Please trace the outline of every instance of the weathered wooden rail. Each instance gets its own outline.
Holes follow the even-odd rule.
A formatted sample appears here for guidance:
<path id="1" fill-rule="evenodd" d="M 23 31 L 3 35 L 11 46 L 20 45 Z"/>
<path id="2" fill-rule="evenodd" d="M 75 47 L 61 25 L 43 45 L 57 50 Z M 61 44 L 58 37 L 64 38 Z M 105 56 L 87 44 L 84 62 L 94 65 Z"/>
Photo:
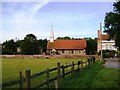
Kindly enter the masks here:
<path id="1" fill-rule="evenodd" d="M 70 74 L 70 73 L 72 74 L 76 71 L 80 71 L 85 67 L 88 67 L 89 64 L 93 64 L 95 62 L 95 58 L 88 58 L 88 60 L 84 62 L 80 61 L 79 61 L 76 63 L 72 62 L 72 64 L 66 65 L 68 64 L 64 65 L 60 65 L 60 63 L 57 63 L 57 67 L 49 69 L 48 67 L 46 70 L 45 70 L 36 74 L 32 75 L 31 76 L 31 72 L 30 70 L 26 70 L 25 73 L 25 78 L 22 72 L 20 70 L 19 77 L 21 79 L 5 83 L 2 84 L 2 88 L 6 88 L 6 87 L 10 88 L 8 87 L 15 85 L 19 85 L 20 90 L 21 89 L 24 88 L 30 89 L 31 87 L 31 80 L 39 76 L 46 74 L 46 80 L 35 87 L 33 88 L 37 88 L 35 89 L 42 87 L 46 85 L 47 87 L 48 88 L 49 88 L 49 84 L 54 81 L 55 81 L 55 87 L 58 88 L 60 87 L 61 79 L 62 78 L 64 79 L 66 75 Z M 50 72 L 52 72 L 55 71 L 57 72 L 57 76 L 53 78 L 50 78 Z M 67 68 L 68 68 L 71 67 L 71 68 L 68 72 Z M 75 66 L 77 66 L 77 69 L 75 69 Z M 24 86 L 25 83 L 25 87 Z M 84 63 L 84 66 L 83 65 Z"/>

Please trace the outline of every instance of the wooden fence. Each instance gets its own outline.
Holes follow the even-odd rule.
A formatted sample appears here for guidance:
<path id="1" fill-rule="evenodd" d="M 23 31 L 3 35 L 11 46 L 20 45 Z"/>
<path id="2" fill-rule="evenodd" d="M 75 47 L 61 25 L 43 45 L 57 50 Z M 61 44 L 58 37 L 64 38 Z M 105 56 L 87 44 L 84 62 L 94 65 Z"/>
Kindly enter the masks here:
<path id="1" fill-rule="evenodd" d="M 89 64 L 93 64 L 95 62 L 95 58 L 88 58 L 88 60 L 84 62 L 80 61 L 79 61 L 76 63 L 72 62 L 72 64 L 66 65 L 68 64 L 64 65 L 60 65 L 60 63 L 57 63 L 57 67 L 51 69 L 47 68 L 47 69 L 43 71 L 33 75 L 31 75 L 31 71 L 30 70 L 26 70 L 25 73 L 25 78 L 22 72 L 20 70 L 19 74 L 19 78 L 21 79 L 18 80 L 6 83 L 4 83 L 2 84 L 2 88 L 11 87 L 9 86 L 18 85 L 19 83 L 19 88 L 22 89 L 23 87 L 23 82 L 25 85 L 24 89 L 25 88 L 30 89 L 31 87 L 31 80 L 39 76 L 46 74 L 46 80 L 38 85 L 39 86 L 33 87 L 37 89 L 38 88 L 42 87 L 46 85 L 47 87 L 48 88 L 49 88 L 49 84 L 53 81 L 55 81 L 55 88 L 59 88 L 60 87 L 61 79 L 62 78 L 64 79 L 66 75 L 70 74 L 70 73 L 72 74 L 76 71 L 80 71 L 85 67 L 88 67 Z M 50 78 L 50 72 L 54 72 L 52 71 L 57 71 L 57 76 L 51 79 Z M 69 71 L 65 69 L 69 68 L 67 67 L 71 67 L 71 69 Z M 75 69 L 75 65 L 77 68 L 78 69 Z M 84 67 L 83 66 L 84 63 Z"/>

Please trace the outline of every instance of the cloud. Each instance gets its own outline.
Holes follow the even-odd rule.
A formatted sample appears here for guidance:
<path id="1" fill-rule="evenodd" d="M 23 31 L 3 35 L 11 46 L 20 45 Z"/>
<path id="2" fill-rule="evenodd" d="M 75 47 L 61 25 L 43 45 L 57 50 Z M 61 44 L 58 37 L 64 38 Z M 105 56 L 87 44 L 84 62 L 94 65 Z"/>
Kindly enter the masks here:
<path id="1" fill-rule="evenodd" d="M 106 3 L 87 3 L 87 6 L 86 3 L 49 3 L 48 0 L 42 0 L 42 2 L 4 2 L 2 8 L 3 6 L 3 24 L 2 22 L 3 27 L 2 29 L 3 35 L 3 39 L 0 40 L 0 41 L 4 41 L 7 39 L 11 39 L 16 37 L 20 39 L 22 39 L 24 38 L 26 34 L 33 33 L 38 39 L 42 38 L 46 38 L 49 39 L 49 35 L 51 30 L 51 27 L 49 26 L 53 25 L 55 38 L 56 37 L 62 36 L 81 37 L 93 36 L 93 37 L 97 35 L 97 29 L 99 29 L 99 23 L 103 20 L 104 16 L 104 13 L 110 9 L 111 8 L 106 8 L 110 6 L 108 2 L 107 6 Z M 103 8 L 97 6 L 101 6 L 101 4 Z"/>
<path id="2" fill-rule="evenodd" d="M 15 3 L 15 5 L 13 5 L 13 9 L 10 10 L 12 10 L 11 14 L 12 12 L 14 16 L 13 19 L 14 17 L 13 22 L 14 20 L 18 22 L 19 22 L 19 19 L 21 23 L 22 19 L 24 23 L 25 19 L 31 19 L 33 16 L 34 18 L 34 16 L 37 12 L 38 10 L 45 6 L 48 2 L 45 1 L 45 0 L 42 2 L 25 2 L 19 3 Z"/>
<path id="3" fill-rule="evenodd" d="M 24 34 L 32 33 L 37 30 L 39 29 L 35 28 L 36 25 L 39 25 L 37 24 L 41 22 L 39 22 L 35 20 L 34 21 L 34 16 L 38 11 L 39 10 L 46 5 L 47 5 L 48 1 L 49 0 L 44 0 L 41 2 L 4 2 L 2 6 L 2 10 L 3 14 L 2 12 L 3 17 L 2 22 L 2 29 L 1 29 L 2 31 L 0 31 L 0 33 L 3 32 L 2 33 L 3 39 L 2 37 L 0 41 L 5 41 L 7 39 L 17 37 L 17 34 L 19 38 L 19 35 L 21 39 L 21 36 L 24 36 Z"/>

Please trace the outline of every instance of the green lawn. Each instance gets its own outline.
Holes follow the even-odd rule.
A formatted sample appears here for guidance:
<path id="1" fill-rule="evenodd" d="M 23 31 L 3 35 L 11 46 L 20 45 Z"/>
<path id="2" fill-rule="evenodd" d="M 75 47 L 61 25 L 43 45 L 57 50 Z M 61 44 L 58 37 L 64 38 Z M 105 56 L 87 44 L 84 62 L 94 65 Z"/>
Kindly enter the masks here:
<path id="1" fill-rule="evenodd" d="M 95 64 L 90 66 L 89 68 L 85 69 L 84 69 L 80 72 L 74 72 L 76 73 L 71 76 L 71 74 L 66 76 L 64 80 L 62 79 L 61 89 L 62 88 L 116 88 L 118 87 L 118 83 L 120 79 L 118 79 L 118 74 L 119 76 L 120 71 L 119 71 L 115 69 L 105 68 L 103 67 L 101 62 L 96 62 Z M 25 70 L 29 69 L 31 70 L 31 74 L 35 74 L 44 70 L 47 68 L 51 68 L 56 67 L 58 61 L 59 63 L 60 61 L 61 65 L 66 65 L 66 61 L 69 65 L 70 64 L 74 61 L 76 63 L 82 59 L 32 59 L 28 58 L 24 59 L 16 58 L 3 58 L 2 61 L 2 75 L 3 83 L 10 81 L 11 81 L 19 79 L 19 71 L 25 72 Z M 34 87 L 39 84 L 46 79 L 46 76 L 44 75 L 42 76 L 35 78 L 37 79 L 32 80 L 32 87 Z M 55 74 L 54 72 L 49 75 L 52 77 L 56 76 L 56 72 Z M 54 87 L 54 83 L 53 84 L 52 82 L 51 87 Z M 15 87 L 19 87 L 17 86 L 12 86 Z M 83 60 L 85 60 L 84 58 Z"/>
<path id="2" fill-rule="evenodd" d="M 4 82 L 2 83 L 15 80 L 19 79 L 19 73 L 20 71 L 25 72 L 25 70 L 29 69 L 31 70 L 31 74 L 35 74 L 44 70 L 48 68 L 51 68 L 56 67 L 57 63 L 58 62 L 59 62 L 63 65 L 65 65 L 67 61 L 68 64 L 70 64 L 74 61 L 76 64 L 78 60 L 82 60 L 80 59 L 32 59 L 28 58 L 24 59 L 18 58 L 3 58 L 2 61 L 2 80 L 3 78 L 2 82 Z"/>
<path id="3" fill-rule="evenodd" d="M 117 88 L 119 87 L 118 83 L 120 82 L 119 79 L 120 81 L 120 71 L 119 71 L 115 69 L 108 68 L 104 68 L 102 65 L 102 62 L 98 62 L 96 63 L 88 68 L 89 69 L 86 69 L 81 72 L 76 72 L 73 76 L 69 76 L 63 80 L 62 79 L 62 83 L 61 88 L 90 88 L 88 89 L 97 88 Z"/>

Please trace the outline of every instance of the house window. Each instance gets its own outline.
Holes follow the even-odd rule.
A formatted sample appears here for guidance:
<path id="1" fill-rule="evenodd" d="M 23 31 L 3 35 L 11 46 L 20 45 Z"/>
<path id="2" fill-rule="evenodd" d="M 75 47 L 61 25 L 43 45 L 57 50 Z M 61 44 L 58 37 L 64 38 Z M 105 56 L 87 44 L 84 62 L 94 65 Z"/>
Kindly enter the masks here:
<path id="1" fill-rule="evenodd" d="M 106 45 L 106 49 L 108 49 L 108 45 Z"/>
<path id="2" fill-rule="evenodd" d="M 64 53 L 64 50 L 62 50 L 62 53 Z"/>
<path id="3" fill-rule="evenodd" d="M 72 49 L 72 55 L 74 53 Z"/>
<path id="4" fill-rule="evenodd" d="M 110 45 L 110 50 L 112 50 L 112 45 Z"/>

